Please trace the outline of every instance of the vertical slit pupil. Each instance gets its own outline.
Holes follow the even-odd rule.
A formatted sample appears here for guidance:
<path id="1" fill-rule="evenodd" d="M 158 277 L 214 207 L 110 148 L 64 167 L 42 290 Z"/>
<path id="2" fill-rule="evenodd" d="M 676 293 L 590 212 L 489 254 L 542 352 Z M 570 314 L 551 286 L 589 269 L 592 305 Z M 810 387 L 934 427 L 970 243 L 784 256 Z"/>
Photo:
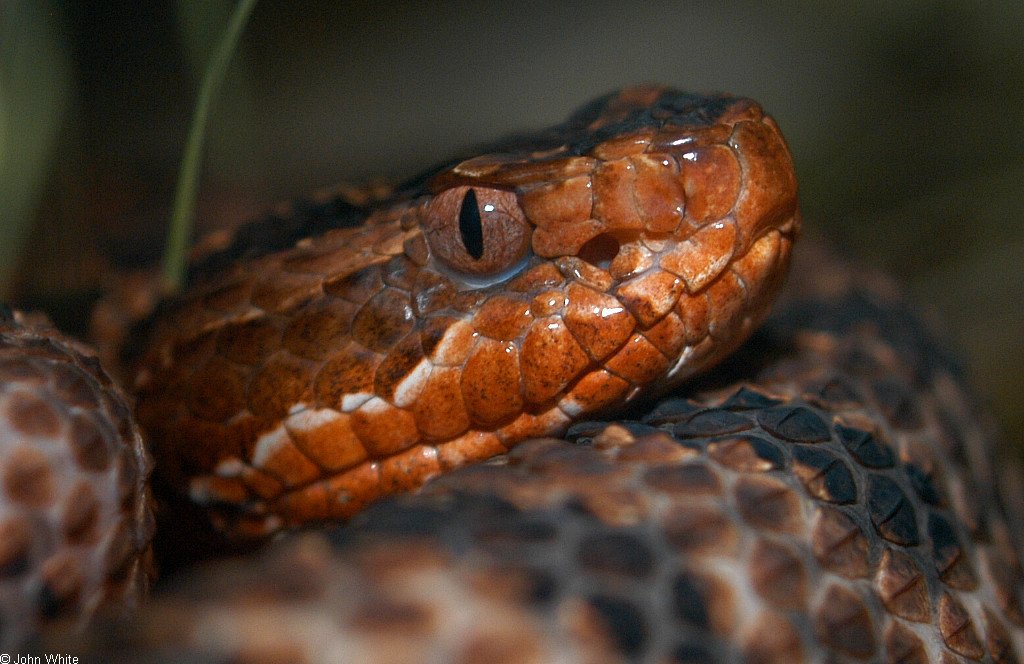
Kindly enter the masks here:
<path id="1" fill-rule="evenodd" d="M 459 215 L 459 230 L 463 244 L 468 254 L 475 260 L 479 260 L 484 253 L 482 224 L 476 195 L 474 188 L 469 188 L 463 199 Z"/>

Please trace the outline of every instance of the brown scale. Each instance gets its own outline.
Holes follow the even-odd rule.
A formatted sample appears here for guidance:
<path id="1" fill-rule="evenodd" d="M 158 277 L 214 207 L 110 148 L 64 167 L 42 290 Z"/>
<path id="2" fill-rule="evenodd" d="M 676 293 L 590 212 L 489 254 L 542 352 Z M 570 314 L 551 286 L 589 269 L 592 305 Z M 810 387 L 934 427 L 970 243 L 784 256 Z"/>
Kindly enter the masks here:
<path id="1" fill-rule="evenodd" d="M 323 232 L 242 260 L 218 260 L 221 270 L 198 267 L 191 288 L 163 311 L 136 379 L 139 420 L 153 447 L 160 480 L 210 510 L 216 525 L 231 534 L 249 538 L 310 522 L 350 517 L 379 496 L 417 488 L 433 475 L 505 452 L 524 438 L 563 433 L 572 421 L 628 402 L 656 386 L 661 391 L 718 362 L 742 342 L 763 318 L 783 278 L 799 223 L 791 157 L 775 124 L 753 101 L 720 95 L 703 97 L 643 86 L 610 96 L 534 139 L 511 143 L 418 179 L 394 198 L 366 207 L 365 222 Z"/>
<path id="2" fill-rule="evenodd" d="M 990 439 L 978 423 L 956 371 L 926 336 L 905 336 L 918 322 L 884 289 L 857 290 L 853 272 L 819 252 L 805 258 L 806 267 L 829 265 L 827 281 L 806 269 L 757 337 L 703 383 L 717 388 L 680 390 L 619 420 L 576 422 L 564 437 L 526 440 L 503 456 L 432 479 L 417 494 L 387 498 L 343 526 L 280 541 L 255 559 L 221 562 L 199 571 L 128 624 L 111 623 L 90 634 L 89 652 L 105 658 L 124 652 L 263 662 L 272 653 L 286 653 L 289 661 L 322 661 L 323 653 L 342 647 L 348 661 L 423 661 L 485 662 L 503 655 L 513 661 L 810 662 L 1017 662 L 1024 646 L 1020 536 L 1001 485 Z M 885 376 L 888 394 L 916 395 L 897 410 L 877 403 L 877 384 Z M 984 485 L 961 462 L 954 439 L 963 441 L 963 452 L 994 473 Z M 972 526 L 960 514 L 973 514 L 985 527 Z"/>
<path id="3" fill-rule="evenodd" d="M 104 608 L 125 611 L 135 608 L 147 594 L 153 571 L 150 544 L 154 527 L 148 480 L 151 464 L 131 415 L 128 400 L 106 375 L 91 352 L 59 334 L 43 320 L 31 320 L 5 309 L 0 312 L 0 652 L 16 652 L 27 645 L 43 622 L 60 620 L 83 630 L 97 610 Z"/>

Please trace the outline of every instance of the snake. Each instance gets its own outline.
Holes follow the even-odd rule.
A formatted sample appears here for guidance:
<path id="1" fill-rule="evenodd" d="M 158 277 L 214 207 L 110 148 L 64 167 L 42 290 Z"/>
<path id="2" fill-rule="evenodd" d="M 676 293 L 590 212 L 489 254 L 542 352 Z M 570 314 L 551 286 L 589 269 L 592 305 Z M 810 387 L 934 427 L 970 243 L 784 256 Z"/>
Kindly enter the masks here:
<path id="1" fill-rule="evenodd" d="M 1024 502 L 1011 470 L 995 463 L 994 435 L 971 397 L 958 364 L 889 283 L 813 246 L 772 315 L 801 225 L 792 159 L 777 124 L 755 101 L 723 94 L 699 95 L 648 84 L 599 97 L 550 130 L 510 138 L 416 176 L 380 199 L 326 196 L 248 226 L 194 264 L 186 292 L 162 304 L 146 327 L 131 386 L 138 425 L 121 406 L 114 415 L 128 451 L 116 466 L 128 516 L 109 516 L 130 543 L 111 577 L 131 589 L 131 610 L 95 599 L 76 629 L 57 631 L 51 645 L 110 659 L 236 661 L 1013 661 L 1024 644 L 1019 509 Z M 188 567 L 139 610 L 148 575 L 150 453 L 156 491 L 195 505 L 201 523 L 229 541 L 267 546 L 250 556 Z M 78 372 L 117 393 L 87 351 L 69 341 Z M 36 381 L 38 402 L 53 402 L 56 382 Z M 26 553 L 10 556 L 23 576 L 38 577 Z M 36 324 L 28 334 L 60 339 Z M 52 352 L 32 366 L 56 366 Z"/>

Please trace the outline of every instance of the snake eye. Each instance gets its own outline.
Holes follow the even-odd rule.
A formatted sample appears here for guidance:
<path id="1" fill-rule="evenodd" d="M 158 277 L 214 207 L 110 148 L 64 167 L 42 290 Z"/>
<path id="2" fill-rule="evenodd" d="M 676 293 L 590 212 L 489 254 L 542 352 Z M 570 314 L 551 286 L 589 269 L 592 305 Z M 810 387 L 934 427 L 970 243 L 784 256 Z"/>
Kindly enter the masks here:
<path id="1" fill-rule="evenodd" d="M 479 207 L 474 189 L 470 188 L 465 193 L 459 214 L 459 229 L 465 251 L 475 260 L 479 260 L 483 254 L 483 230 Z"/>
<path id="2" fill-rule="evenodd" d="M 520 265 L 529 248 L 531 227 L 518 203 L 515 192 L 481 187 L 458 186 L 444 191 L 434 197 L 425 207 L 422 225 L 427 242 L 435 259 L 460 276 L 474 280 L 485 279 L 496 281 Z"/>

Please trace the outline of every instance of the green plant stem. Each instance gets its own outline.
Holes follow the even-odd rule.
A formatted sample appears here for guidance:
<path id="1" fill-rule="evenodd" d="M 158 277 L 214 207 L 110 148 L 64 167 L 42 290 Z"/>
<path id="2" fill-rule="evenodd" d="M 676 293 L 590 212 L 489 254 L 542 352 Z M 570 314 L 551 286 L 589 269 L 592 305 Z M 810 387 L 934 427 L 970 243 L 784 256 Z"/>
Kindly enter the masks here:
<path id="1" fill-rule="evenodd" d="M 178 177 L 164 254 L 163 267 L 163 284 L 166 292 L 171 293 L 178 291 L 182 287 L 187 263 L 187 251 L 191 238 L 194 218 L 202 151 L 206 127 L 212 103 L 223 80 L 228 65 L 256 1 L 252 0 L 239 0 L 223 36 L 207 67 L 202 80 Z"/>

